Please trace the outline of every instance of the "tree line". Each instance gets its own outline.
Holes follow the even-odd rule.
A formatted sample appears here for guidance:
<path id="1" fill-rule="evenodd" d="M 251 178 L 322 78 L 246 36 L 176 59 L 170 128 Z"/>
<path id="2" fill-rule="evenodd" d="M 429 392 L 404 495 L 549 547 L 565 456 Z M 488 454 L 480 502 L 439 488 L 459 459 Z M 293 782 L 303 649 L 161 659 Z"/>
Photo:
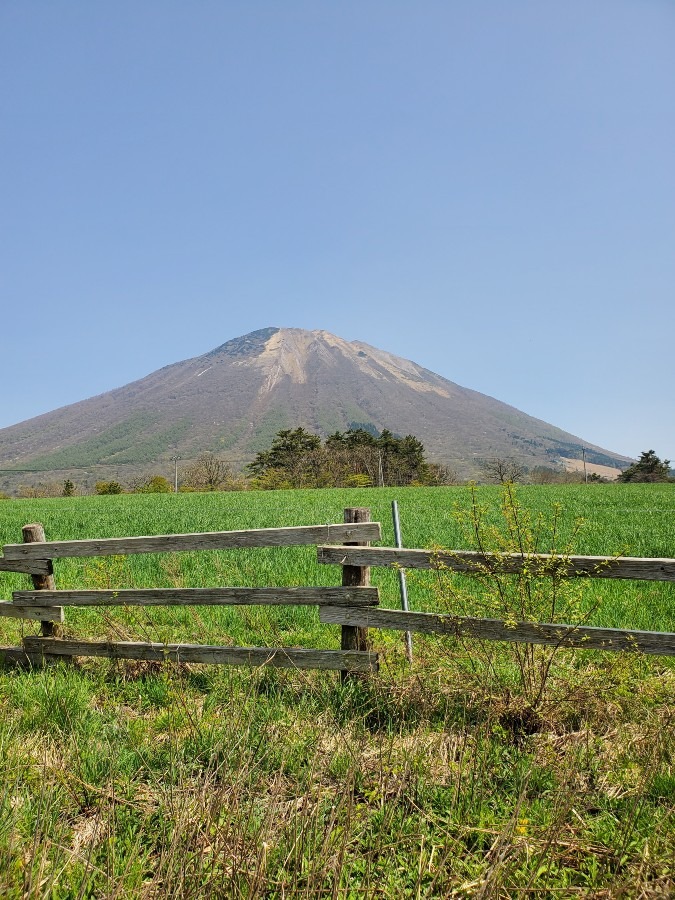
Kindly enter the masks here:
<path id="1" fill-rule="evenodd" d="M 234 473 L 229 463 L 206 451 L 180 472 L 178 491 L 183 492 L 198 492 L 258 489 L 273 489 L 426 485 L 434 486 L 460 483 L 453 469 L 427 461 L 423 444 L 414 435 L 396 436 L 387 429 L 378 434 L 360 427 L 335 432 L 322 441 L 320 436 L 299 427 L 277 432 L 269 448 L 258 453 L 243 475 Z M 591 473 L 587 479 L 580 472 L 568 472 L 540 466 L 530 470 L 508 457 L 482 461 L 481 469 L 484 480 L 494 483 L 516 482 L 526 480 L 537 485 L 576 481 L 607 482 L 606 478 Z M 653 483 L 674 481 L 668 459 L 661 460 L 653 450 L 643 451 L 638 460 L 617 474 L 616 483 Z M 175 486 L 165 476 L 155 475 L 134 478 L 126 487 L 116 480 L 96 481 L 94 492 L 101 495 L 128 493 L 171 493 Z M 64 481 L 19 487 L 18 496 L 28 498 L 73 496 L 79 492 L 75 483 L 69 478 Z M 10 499 L 7 494 L 0 493 L 0 499 Z"/>
<path id="2" fill-rule="evenodd" d="M 260 489 L 381 486 L 434 485 L 447 484 L 451 474 L 445 467 L 429 462 L 426 458 L 423 444 L 413 435 L 398 437 L 385 428 L 379 435 L 362 428 L 351 428 L 345 432 L 336 431 L 322 442 L 320 437 L 301 428 L 278 431 L 269 449 L 259 452 L 248 468 L 252 478 L 252 486 Z"/>

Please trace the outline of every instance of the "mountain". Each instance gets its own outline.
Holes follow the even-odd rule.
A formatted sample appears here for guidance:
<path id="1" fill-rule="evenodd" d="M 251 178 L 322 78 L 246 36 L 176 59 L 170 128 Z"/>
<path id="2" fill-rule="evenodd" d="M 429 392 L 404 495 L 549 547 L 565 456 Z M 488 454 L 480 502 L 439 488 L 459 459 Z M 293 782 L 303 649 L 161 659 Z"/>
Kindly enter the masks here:
<path id="1" fill-rule="evenodd" d="M 627 458 L 595 446 L 493 398 L 458 385 L 410 361 L 357 341 L 346 341 L 327 332 L 268 327 L 234 339 L 201 356 L 172 364 L 125 386 L 0 430 L 0 468 L 78 475 L 85 468 L 109 478 L 131 472 L 171 467 L 170 458 L 178 454 L 184 462 L 208 449 L 243 467 L 259 450 L 267 448 L 278 430 L 302 426 L 323 436 L 354 427 L 414 434 L 424 443 L 429 460 L 448 463 L 462 475 L 476 472 L 476 459 L 495 457 L 516 457 L 527 466 L 548 465 L 579 458 L 583 446 L 587 461 L 617 467 L 625 464 Z"/>

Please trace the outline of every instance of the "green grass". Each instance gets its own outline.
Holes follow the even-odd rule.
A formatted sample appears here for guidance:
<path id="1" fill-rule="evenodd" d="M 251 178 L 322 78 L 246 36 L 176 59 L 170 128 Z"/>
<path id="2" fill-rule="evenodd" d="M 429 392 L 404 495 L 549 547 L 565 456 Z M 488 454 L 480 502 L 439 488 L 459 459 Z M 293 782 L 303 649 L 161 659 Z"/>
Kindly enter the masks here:
<path id="1" fill-rule="evenodd" d="M 669 660 L 625 655 L 564 652 L 557 658 L 544 703 L 532 714 L 519 693 L 512 655 L 496 646 L 488 656 L 479 645 L 415 637 L 415 666 L 404 662 L 399 635 L 375 634 L 383 664 L 379 677 L 345 683 L 330 673 L 86 661 L 80 665 L 0 673 L 0 895 L 4 897 L 500 897 L 527 896 L 666 897 L 675 892 L 675 671 Z M 390 502 L 399 500 L 405 546 L 470 546 L 452 512 L 469 504 L 467 488 L 118 496 L 0 503 L 1 543 L 19 542 L 23 523 L 41 521 L 49 540 L 339 522 L 345 506 L 369 506 L 383 525 L 383 544 L 393 545 Z M 57 561 L 57 587 L 250 584 L 337 584 L 340 570 L 316 564 L 312 548 Z M 563 507 L 562 531 L 571 534 L 577 517 L 587 520 L 574 549 L 580 553 L 673 556 L 673 486 L 524 487 L 519 494 L 525 507 L 547 514 L 554 501 Z M 128 637 L 337 647 L 338 631 L 319 625 L 315 610 L 235 610 L 67 611 L 67 629 L 82 637 L 123 631 Z M 674 592 L 672 585 L 595 581 L 583 583 L 589 608 L 600 602 L 593 621 L 675 631 Z M 419 574 L 409 584 L 413 608 L 430 609 L 449 602 L 430 575 Z M 373 570 L 385 606 L 398 606 L 396 573 Z M 4 645 L 37 628 L 0 620 Z M 26 577 L 0 573 L 3 599 L 30 583 Z M 482 487 L 479 492 L 496 522 L 500 490 Z"/>
<path id="2" fill-rule="evenodd" d="M 33 520 L 43 522 L 49 540 L 141 534 L 161 534 L 340 522 L 346 506 L 370 506 L 373 519 L 382 522 L 383 545 L 394 546 L 390 500 L 398 499 L 405 546 L 414 547 L 442 546 L 456 549 L 472 547 L 456 518 L 457 509 L 467 510 L 470 500 L 467 488 L 412 488 L 159 495 L 130 495 L 5 502 L 0 504 L 0 542 L 19 542 L 22 525 Z M 117 588 L 267 584 L 271 586 L 339 584 L 339 567 L 317 566 L 313 547 L 137 556 L 120 559 L 59 560 L 55 563 L 57 585 L 63 589 L 90 586 Z M 571 486 L 522 488 L 519 493 L 524 506 L 548 516 L 554 503 L 562 507 L 561 543 L 565 541 L 579 518 L 585 520 L 574 547 L 575 553 L 641 556 L 675 556 L 673 532 L 673 489 L 671 485 Z M 330 646 L 331 630 L 319 625 L 315 610 L 205 609 L 174 611 L 128 611 L 124 614 L 163 631 L 156 639 L 191 639 L 185 632 L 228 633 L 234 643 L 275 643 L 277 638 L 297 630 L 299 644 L 307 639 L 319 647 Z M 675 615 L 670 584 L 595 580 L 584 590 L 594 611 L 591 624 L 652 630 L 675 630 Z M 410 575 L 410 600 L 412 609 L 427 610 L 438 608 L 434 576 L 417 572 Z M 381 606 L 399 606 L 397 573 L 374 568 L 372 582 L 381 589 Z M 70 610 L 67 621 L 74 633 L 94 629 L 99 612 Z M 28 577 L 5 574 L 0 578 L 0 598 L 11 599 L 11 591 L 29 586 Z M 499 488 L 480 488 L 480 496 L 491 508 L 490 518 L 497 521 L 500 495 Z M 0 621 L 7 642 L 19 627 Z M 124 615 L 106 612 L 100 627 Z"/>

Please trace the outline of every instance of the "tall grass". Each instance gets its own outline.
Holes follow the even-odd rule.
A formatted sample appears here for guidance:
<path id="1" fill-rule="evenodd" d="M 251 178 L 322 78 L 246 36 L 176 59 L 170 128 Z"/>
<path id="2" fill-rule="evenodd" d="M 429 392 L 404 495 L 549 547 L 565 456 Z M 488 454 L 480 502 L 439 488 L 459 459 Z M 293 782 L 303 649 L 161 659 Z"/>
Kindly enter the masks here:
<path id="1" fill-rule="evenodd" d="M 0 896 L 11 898 L 404 897 L 667 897 L 675 892 L 675 671 L 668 661 L 628 655 L 564 653 L 554 686 L 556 698 L 534 721 L 522 715 L 506 681 L 473 678 L 474 653 L 444 638 L 415 639 L 415 666 L 407 667 L 398 637 L 376 635 L 383 662 L 380 677 L 343 684 L 331 673 L 88 661 L 80 665 L 0 674 Z M 466 508 L 469 492 L 457 488 L 76 498 L 0 503 L 0 541 L 20 541 L 21 524 L 38 520 L 52 539 L 337 522 L 345 506 L 370 506 L 384 527 L 383 544 L 393 544 L 389 503 L 398 498 L 406 546 L 467 546 L 453 507 Z M 201 584 L 337 584 L 340 571 L 317 565 L 311 548 L 58 561 L 57 587 Z M 583 553 L 672 556 L 671 486 L 527 488 L 519 496 L 535 511 L 560 501 L 570 535 L 579 516 L 586 518 L 575 549 Z M 69 611 L 69 628 L 83 636 L 115 628 L 141 636 L 191 635 L 241 643 L 337 646 L 337 633 L 318 624 L 313 610 L 235 610 L 191 613 L 155 610 L 147 622 L 123 610 L 109 620 L 92 611 Z M 599 615 L 612 624 L 639 619 L 673 631 L 673 587 L 593 581 L 589 588 L 602 593 Z M 412 606 L 423 609 L 436 602 L 432 580 L 412 580 Z M 395 573 L 373 571 L 386 606 L 398 603 Z M 491 516 L 498 517 L 499 490 L 480 489 Z M 27 579 L 1 574 L 4 598 Z M 3 624 L 5 642 L 17 638 L 16 625 Z"/>
<path id="2" fill-rule="evenodd" d="M 604 891 L 603 896 L 667 896 L 673 885 L 675 802 L 671 729 L 675 684 L 634 662 L 620 673 L 621 691 L 587 691 L 545 728 L 528 735 L 513 729 L 497 704 L 478 703 L 448 676 L 438 647 L 422 649 L 424 666 L 414 677 L 343 686 L 329 675 L 280 672 L 197 672 L 182 668 L 96 665 L 80 671 L 66 668 L 6 676 L 2 683 L 2 795 L 0 799 L 0 889 L 5 897 L 127 897 L 512 896 L 520 892 L 568 896 Z"/>

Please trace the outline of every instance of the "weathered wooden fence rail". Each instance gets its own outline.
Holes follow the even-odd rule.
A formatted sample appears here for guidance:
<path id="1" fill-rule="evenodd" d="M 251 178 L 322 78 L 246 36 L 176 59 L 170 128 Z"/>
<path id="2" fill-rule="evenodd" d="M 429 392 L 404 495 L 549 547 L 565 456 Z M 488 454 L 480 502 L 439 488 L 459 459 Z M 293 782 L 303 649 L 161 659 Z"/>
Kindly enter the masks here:
<path id="1" fill-rule="evenodd" d="M 87 540 L 51 541 L 10 544 L 3 546 L 3 561 L 12 563 L 21 560 L 52 560 L 58 558 L 97 557 L 101 556 L 243 548 L 259 548 L 282 547 L 353 541 L 379 540 L 381 532 L 379 522 L 357 523 L 215 532 L 151 536 L 123 537 Z M 13 571 L 34 571 L 14 568 Z"/>
<path id="2" fill-rule="evenodd" d="M 503 574 L 517 574 L 525 572 L 534 576 L 582 577 L 639 580 L 675 581 L 675 559 L 596 556 L 558 556 L 547 554 L 502 554 L 460 550 L 437 552 L 419 549 L 403 549 L 383 547 L 347 548 L 332 546 L 319 546 L 317 550 L 319 563 L 359 566 L 392 566 L 404 568 L 447 570 L 459 573 L 474 574 L 496 573 Z"/>
<path id="3" fill-rule="evenodd" d="M 507 554 L 372 547 L 369 542 L 381 539 L 380 523 L 370 521 L 370 510 L 363 508 L 345 509 L 345 524 L 68 541 L 46 541 L 41 526 L 30 525 L 23 528 L 24 543 L 4 545 L 0 571 L 28 573 L 33 579 L 33 590 L 13 591 L 13 600 L 0 602 L 0 616 L 41 621 L 41 634 L 24 638 L 22 648 L 3 648 L 0 655 L 6 662 L 27 661 L 35 663 L 44 658 L 86 656 L 113 658 L 326 669 L 339 670 L 344 673 L 378 671 L 378 656 L 369 649 L 368 629 L 385 629 L 479 639 L 675 656 L 675 633 L 592 627 L 584 625 L 501 620 L 380 608 L 378 589 L 370 586 L 370 566 L 444 570 L 478 576 L 501 574 L 565 578 L 602 578 L 675 582 L 675 559 Z M 242 647 L 124 641 L 83 641 L 63 638 L 60 631 L 65 607 L 212 606 L 222 605 L 317 605 L 321 623 L 342 625 L 341 649 Z M 243 548 L 286 547 L 317 544 L 318 563 L 342 567 L 342 587 L 263 587 L 155 588 L 107 590 L 57 590 L 51 561 L 64 558 Z"/>
<path id="4" fill-rule="evenodd" d="M 334 607 L 322 607 L 319 614 L 321 623 L 345 625 L 431 634 L 435 633 L 460 638 L 464 638 L 612 651 L 634 652 L 675 657 L 675 633 L 638 631 L 577 625 L 522 622 L 507 622 L 503 620 L 383 609 L 361 609 Z"/>

